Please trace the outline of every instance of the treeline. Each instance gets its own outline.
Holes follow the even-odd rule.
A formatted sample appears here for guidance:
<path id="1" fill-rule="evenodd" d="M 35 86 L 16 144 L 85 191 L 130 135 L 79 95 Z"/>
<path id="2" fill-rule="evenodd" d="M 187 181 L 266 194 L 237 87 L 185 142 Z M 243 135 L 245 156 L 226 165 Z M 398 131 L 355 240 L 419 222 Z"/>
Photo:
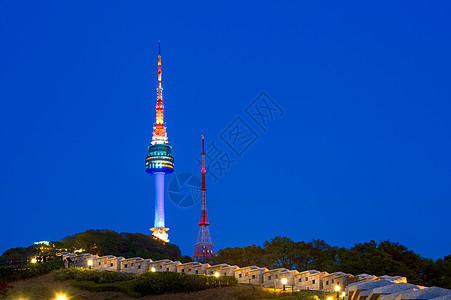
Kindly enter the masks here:
<path id="1" fill-rule="evenodd" d="M 49 246 L 41 244 L 23 248 L 25 247 L 12 248 L 6 251 L 0 257 L 0 261 L 14 262 L 15 261 L 28 261 L 32 258 L 37 258 L 38 261 L 45 261 L 53 259 L 56 253 L 62 251 L 73 252 L 81 249 L 87 253 L 96 254 L 100 256 L 105 255 L 109 255 L 122 256 L 127 258 L 136 257 L 149 258 L 153 260 L 165 259 L 178 260 L 184 262 L 192 260 L 187 256 L 182 256 L 180 249 L 177 245 L 166 243 L 155 239 L 150 235 L 146 235 L 139 233 L 118 233 L 111 230 L 98 230 L 89 230 L 66 237 L 59 241 L 52 241 Z"/>
<path id="2" fill-rule="evenodd" d="M 333 272 L 340 271 L 356 275 L 364 273 L 380 276 L 385 275 L 398 275 L 407 277 L 408 282 L 428 286 L 438 286 L 451 289 L 451 255 L 435 261 L 422 257 L 406 247 L 398 243 L 394 243 L 387 240 L 378 243 L 374 241 L 356 244 L 349 249 L 331 246 L 322 240 L 314 240 L 307 242 L 302 241 L 296 242 L 286 237 L 275 237 L 261 246 L 253 245 L 242 248 L 225 248 L 218 251 L 218 255 L 213 258 L 213 263 L 226 263 L 232 265 L 244 266 L 255 265 L 271 269 L 280 268 L 295 269 L 302 271 L 313 269 L 321 271 Z"/>

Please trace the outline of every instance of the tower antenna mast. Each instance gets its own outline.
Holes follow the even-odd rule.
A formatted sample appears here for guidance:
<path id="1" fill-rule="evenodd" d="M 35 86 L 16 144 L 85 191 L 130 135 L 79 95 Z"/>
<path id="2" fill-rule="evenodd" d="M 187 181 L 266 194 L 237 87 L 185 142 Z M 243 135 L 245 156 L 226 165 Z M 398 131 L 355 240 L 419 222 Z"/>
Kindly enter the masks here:
<path id="1" fill-rule="evenodd" d="M 206 190 L 207 192 L 205 177 L 206 173 L 205 164 L 205 154 L 204 141 L 204 137 L 202 134 L 202 167 L 201 172 L 202 176 L 201 197 L 201 218 L 199 224 L 199 230 L 198 241 L 197 241 L 192 259 L 196 261 L 206 262 L 210 261 L 213 256 L 217 256 L 214 250 L 214 245 L 211 239 L 209 231 L 209 223 L 207 218 L 206 195 Z"/>

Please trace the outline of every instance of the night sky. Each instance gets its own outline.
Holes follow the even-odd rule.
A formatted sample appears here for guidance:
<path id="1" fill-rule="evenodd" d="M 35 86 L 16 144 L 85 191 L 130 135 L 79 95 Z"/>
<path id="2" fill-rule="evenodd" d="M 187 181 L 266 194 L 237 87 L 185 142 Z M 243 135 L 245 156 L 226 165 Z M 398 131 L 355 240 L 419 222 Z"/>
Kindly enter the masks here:
<path id="1" fill-rule="evenodd" d="M 403 244 L 425 257 L 436 259 L 451 253 L 450 225 L 451 197 L 451 18 L 451 4 L 447 1 L 357 1 L 337 4 L 333 1 L 182 2 L 169 1 L 0 1 L 0 153 L 2 167 L 0 175 L 1 227 L 0 253 L 11 247 L 27 246 L 39 240 L 55 240 L 89 229 L 110 229 L 120 232 L 138 232 L 149 234 L 154 221 L 154 178 L 145 172 L 145 160 L 155 118 L 158 41 L 161 40 L 165 117 L 175 160 L 175 173 L 166 177 L 166 184 L 194 173 L 193 179 L 200 178 L 201 133 L 205 135 L 209 153 L 207 184 L 208 216 L 215 249 L 256 244 L 280 235 L 297 240 L 323 239 L 331 245 L 350 247 L 355 243 L 386 239 Z M 166 224 L 171 242 L 180 246 L 184 255 L 192 255 L 197 237 L 201 203 L 182 202 L 166 196 Z M 190 186 L 184 185 L 179 193 L 190 196 Z"/>

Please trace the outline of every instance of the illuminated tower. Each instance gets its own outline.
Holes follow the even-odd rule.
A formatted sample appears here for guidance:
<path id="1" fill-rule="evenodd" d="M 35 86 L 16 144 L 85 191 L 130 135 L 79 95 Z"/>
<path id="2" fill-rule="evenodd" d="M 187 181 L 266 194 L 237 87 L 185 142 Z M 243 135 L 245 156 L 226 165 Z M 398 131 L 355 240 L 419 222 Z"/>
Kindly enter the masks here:
<path id="1" fill-rule="evenodd" d="M 201 200 L 201 218 L 199 224 L 199 230 L 198 241 L 197 241 L 192 259 L 196 261 L 206 262 L 211 260 L 211 257 L 216 256 L 214 249 L 214 244 L 212 243 L 209 231 L 209 223 L 207 219 L 206 196 L 206 187 L 205 176 L 206 172 L 205 165 L 204 137 L 202 134 L 202 167 L 201 171 L 202 175 Z"/>
<path id="2" fill-rule="evenodd" d="M 167 231 L 170 229 L 165 227 L 164 210 L 164 175 L 172 173 L 174 170 L 174 159 L 170 152 L 172 148 L 169 144 L 164 119 L 163 89 L 161 83 L 161 66 L 160 43 L 159 41 L 158 68 L 158 84 L 157 93 L 156 116 L 156 121 L 153 127 L 153 134 L 151 144 L 148 148 L 149 150 L 146 159 L 146 172 L 155 175 L 155 216 L 154 227 L 151 228 L 153 236 L 158 238 L 166 242 L 169 242 Z"/>

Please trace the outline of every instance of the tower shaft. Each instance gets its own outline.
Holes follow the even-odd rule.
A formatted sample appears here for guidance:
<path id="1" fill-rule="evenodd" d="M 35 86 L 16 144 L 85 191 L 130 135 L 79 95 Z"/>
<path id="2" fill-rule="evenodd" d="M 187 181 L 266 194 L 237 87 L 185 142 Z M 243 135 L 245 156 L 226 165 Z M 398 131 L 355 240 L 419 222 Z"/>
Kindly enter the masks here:
<path id="1" fill-rule="evenodd" d="M 216 255 L 209 231 L 209 224 L 207 216 L 206 190 L 207 192 L 205 176 L 206 175 L 205 162 L 204 136 L 202 136 L 202 167 L 201 171 L 202 175 L 201 200 L 201 218 L 199 224 L 199 230 L 198 241 L 197 241 L 192 259 L 198 261 L 205 262 L 210 261 L 212 257 Z"/>
<path id="2" fill-rule="evenodd" d="M 162 172 L 157 172 L 159 173 L 155 173 L 155 216 L 154 227 L 164 227 L 165 223 L 164 214 L 164 173 Z"/>

